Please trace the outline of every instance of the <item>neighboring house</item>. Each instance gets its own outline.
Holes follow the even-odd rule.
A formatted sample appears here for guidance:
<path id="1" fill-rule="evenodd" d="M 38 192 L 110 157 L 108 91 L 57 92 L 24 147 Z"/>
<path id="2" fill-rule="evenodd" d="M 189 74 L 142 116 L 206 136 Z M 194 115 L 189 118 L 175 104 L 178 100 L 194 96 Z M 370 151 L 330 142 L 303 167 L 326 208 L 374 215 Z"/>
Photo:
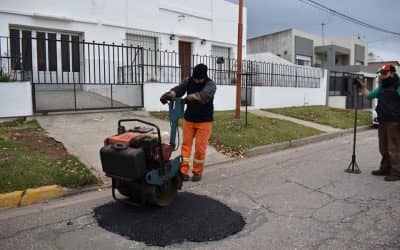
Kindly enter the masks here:
<path id="1" fill-rule="evenodd" d="M 247 40 L 247 51 L 248 55 L 266 52 L 271 52 L 293 63 L 300 65 L 320 67 L 329 69 L 337 66 L 360 65 L 367 65 L 367 55 L 368 47 L 367 43 L 359 39 L 349 38 L 330 40 L 319 36 L 292 29 L 282 31 L 251 38 Z"/>
<path id="2" fill-rule="evenodd" d="M 1 66 L 14 76 L 32 81 L 35 88 L 35 111 L 51 110 L 99 108 L 82 99 L 81 94 L 74 91 L 73 100 L 68 99 L 68 105 L 53 106 L 60 95 L 55 95 L 51 99 L 49 92 L 42 92 L 49 89 L 76 89 L 89 91 L 108 96 L 134 107 L 141 107 L 145 104 L 143 94 L 137 84 L 141 82 L 177 82 L 190 75 L 193 65 L 201 61 L 199 55 L 232 58 L 236 57 L 238 5 L 224 0 L 206 0 L 202 1 L 192 0 L 116 0 L 112 1 L 100 0 L 85 1 L 77 0 L 62 1 L 38 0 L 34 1 L 14 0 L 2 0 L 0 10 L 0 52 Z M 134 96 L 125 94 L 127 88 L 138 89 Z M 246 9 L 244 9 L 244 33 L 246 33 Z M 120 106 L 121 102 L 111 102 L 111 106 Z M 244 35 L 244 49 L 246 48 L 246 39 Z M 66 91 L 61 98 L 66 98 Z M 41 97 L 45 95 L 47 99 Z"/>
<path id="3" fill-rule="evenodd" d="M 294 64 L 324 68 L 330 70 L 330 82 L 328 95 L 333 96 L 328 103 L 331 104 L 333 100 L 340 99 L 331 105 L 342 108 L 351 108 L 354 106 L 352 100 L 351 79 L 357 75 L 361 75 L 367 78 L 368 85 L 372 87 L 375 75 L 367 66 L 368 50 L 368 44 L 361 40 L 353 38 L 329 39 L 297 30 L 292 29 L 282 31 L 251 38 L 247 40 L 247 56 L 258 55 L 261 53 L 270 52 Z M 363 101 L 360 105 L 364 108 L 370 108 L 372 103 Z"/>

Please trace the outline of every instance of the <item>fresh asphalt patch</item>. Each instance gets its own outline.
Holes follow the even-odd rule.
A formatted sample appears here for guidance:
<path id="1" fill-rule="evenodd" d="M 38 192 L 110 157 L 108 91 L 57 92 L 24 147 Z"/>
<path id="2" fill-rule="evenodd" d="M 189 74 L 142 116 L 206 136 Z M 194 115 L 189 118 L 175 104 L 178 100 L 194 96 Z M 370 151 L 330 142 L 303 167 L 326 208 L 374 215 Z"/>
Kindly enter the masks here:
<path id="1" fill-rule="evenodd" d="M 241 214 L 233 210 L 224 204 L 211 198 L 182 191 L 172 205 L 168 207 L 162 208 L 146 206 L 144 207 L 134 207 L 116 202 L 107 203 L 94 209 L 95 217 L 99 225 L 109 231 L 133 240 L 144 243 L 151 246 L 165 246 L 187 242 L 194 242 L 217 241 L 239 232 L 245 227 L 245 221 Z"/>

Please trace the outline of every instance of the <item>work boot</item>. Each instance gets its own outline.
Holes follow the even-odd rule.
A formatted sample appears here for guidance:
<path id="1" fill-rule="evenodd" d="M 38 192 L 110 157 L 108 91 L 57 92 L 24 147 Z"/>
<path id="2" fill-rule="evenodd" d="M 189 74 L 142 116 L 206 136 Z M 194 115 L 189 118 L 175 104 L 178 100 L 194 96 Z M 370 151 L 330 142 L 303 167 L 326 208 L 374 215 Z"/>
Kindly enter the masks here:
<path id="1" fill-rule="evenodd" d="M 197 182 L 201 180 L 202 176 L 199 174 L 194 174 L 191 179 L 192 182 Z"/>
<path id="2" fill-rule="evenodd" d="M 377 170 L 373 170 L 371 173 L 371 174 L 377 176 L 385 176 L 390 175 L 390 170 L 382 169 L 383 168 Z"/>
<path id="3" fill-rule="evenodd" d="M 182 174 L 182 180 L 185 181 L 189 181 L 190 180 L 190 176 L 186 174 Z"/>
<path id="4" fill-rule="evenodd" d="M 384 180 L 389 182 L 396 181 L 400 181 L 400 176 L 396 175 L 387 175 L 389 176 L 385 176 Z"/>

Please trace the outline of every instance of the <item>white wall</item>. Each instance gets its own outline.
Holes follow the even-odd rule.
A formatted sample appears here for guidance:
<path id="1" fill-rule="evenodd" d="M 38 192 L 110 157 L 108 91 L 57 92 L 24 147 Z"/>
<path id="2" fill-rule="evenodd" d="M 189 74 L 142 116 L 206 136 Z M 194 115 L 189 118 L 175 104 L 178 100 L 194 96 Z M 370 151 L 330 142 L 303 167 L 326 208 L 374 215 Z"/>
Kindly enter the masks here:
<path id="1" fill-rule="evenodd" d="M 253 87 L 253 106 L 256 108 L 268 108 L 289 107 L 293 106 L 316 105 L 326 105 L 327 85 L 327 72 L 328 71 L 324 70 L 323 76 L 320 81 L 320 88 L 294 88 L 272 87 L 265 87 L 259 86 Z"/>
<path id="2" fill-rule="evenodd" d="M 346 104 L 347 96 L 329 96 L 328 102 L 328 106 L 333 108 L 346 109 Z"/>
<path id="3" fill-rule="evenodd" d="M 268 108 L 285 107 L 311 105 L 326 105 L 327 85 L 327 71 L 324 69 L 320 82 L 320 88 L 294 88 L 272 87 L 253 87 L 252 91 L 253 105 L 254 108 Z M 169 110 L 167 106 L 160 103 L 159 99 L 162 94 L 175 86 L 174 84 L 148 83 L 144 83 L 144 108 L 148 111 L 164 111 Z M 214 101 L 214 106 L 215 110 L 234 110 L 236 101 L 236 85 L 217 85 L 217 89 Z"/>
<path id="4" fill-rule="evenodd" d="M 216 94 L 214 100 L 214 106 L 215 110 L 231 110 L 235 109 L 236 101 L 236 86 L 232 85 L 227 86 L 223 85 L 217 85 L 217 89 Z"/>
<path id="5" fill-rule="evenodd" d="M 167 111 L 168 109 L 168 105 L 162 105 L 160 102 L 160 98 L 162 94 L 168 91 L 176 85 L 172 84 L 152 83 L 146 83 L 143 85 L 144 101 L 144 109 L 147 111 Z"/>
<path id="6" fill-rule="evenodd" d="M 0 83 L 0 118 L 15 117 L 31 116 L 33 113 L 32 101 L 32 97 L 31 82 L 11 82 L 9 83 Z"/>

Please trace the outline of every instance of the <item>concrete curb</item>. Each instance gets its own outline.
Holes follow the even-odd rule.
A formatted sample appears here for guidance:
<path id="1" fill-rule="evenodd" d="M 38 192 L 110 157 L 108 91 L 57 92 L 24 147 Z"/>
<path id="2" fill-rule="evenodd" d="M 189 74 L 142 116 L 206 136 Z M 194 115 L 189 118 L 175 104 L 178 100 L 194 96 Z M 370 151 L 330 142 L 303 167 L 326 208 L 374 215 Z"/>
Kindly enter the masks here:
<path id="1" fill-rule="evenodd" d="M 244 158 L 249 158 L 261 155 L 275 152 L 287 149 L 292 148 L 303 146 L 308 144 L 320 142 L 344 136 L 353 133 L 355 129 L 346 129 L 346 130 L 318 135 L 304 138 L 291 141 L 262 146 L 256 147 L 247 151 Z M 357 132 L 361 132 L 366 131 L 372 129 L 371 125 L 362 126 L 357 128 Z"/>
<path id="2" fill-rule="evenodd" d="M 49 200 L 50 199 L 63 196 L 66 190 L 57 185 L 50 185 L 48 186 L 44 186 L 36 188 L 29 188 L 24 191 L 16 191 L 4 194 L 0 194 L 0 208 L 9 208 L 13 207 L 30 205 L 36 203 Z"/>
<path id="3" fill-rule="evenodd" d="M 18 206 L 22 197 L 23 193 L 23 191 L 16 191 L 8 193 L 0 194 L 0 208 L 5 208 Z"/>

